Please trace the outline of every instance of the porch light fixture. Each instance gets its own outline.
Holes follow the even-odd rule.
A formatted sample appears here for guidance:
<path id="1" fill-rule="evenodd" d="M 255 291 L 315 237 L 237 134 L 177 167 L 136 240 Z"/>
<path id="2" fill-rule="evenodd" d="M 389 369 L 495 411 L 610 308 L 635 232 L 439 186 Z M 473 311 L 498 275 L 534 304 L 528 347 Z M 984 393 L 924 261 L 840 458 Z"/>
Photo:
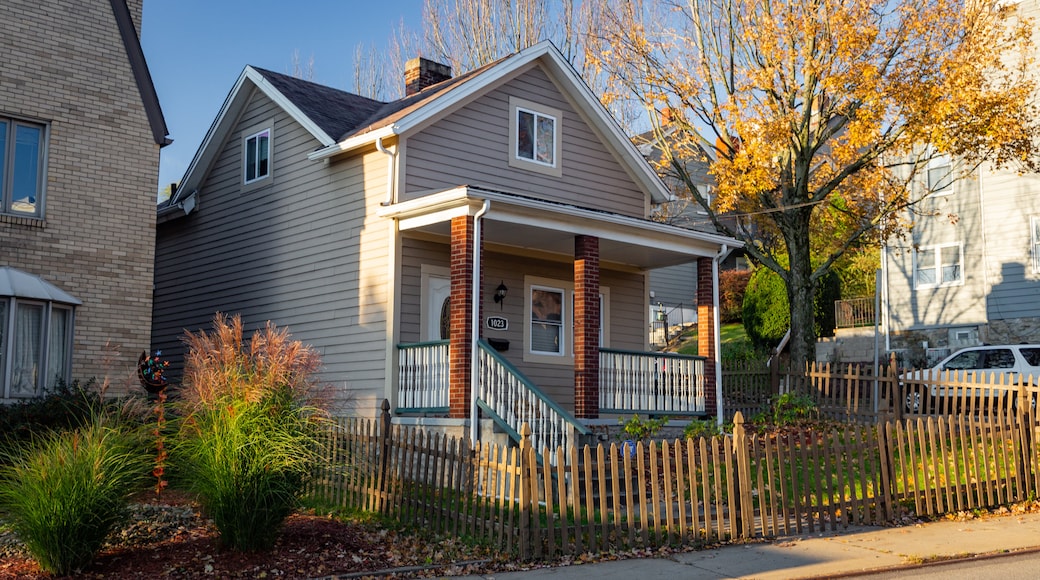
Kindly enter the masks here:
<path id="1" fill-rule="evenodd" d="M 504 308 L 503 307 L 503 301 L 507 294 L 508 290 L 503 281 L 497 287 L 493 298 L 494 302 L 500 304 L 500 309 Z"/>

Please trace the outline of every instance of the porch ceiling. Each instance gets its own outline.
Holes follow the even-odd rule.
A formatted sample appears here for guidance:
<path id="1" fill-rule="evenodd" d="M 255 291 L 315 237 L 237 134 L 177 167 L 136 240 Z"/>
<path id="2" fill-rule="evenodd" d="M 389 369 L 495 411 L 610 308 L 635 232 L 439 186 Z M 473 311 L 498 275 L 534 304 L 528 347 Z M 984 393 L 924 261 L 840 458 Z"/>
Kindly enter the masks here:
<path id="1" fill-rule="evenodd" d="M 650 221 L 507 194 L 466 187 L 461 187 L 384 208 L 380 214 L 399 220 L 401 230 L 446 237 L 450 237 L 450 220 L 455 217 L 475 214 L 487 200 L 491 204 L 483 219 L 484 244 L 569 256 L 574 254 L 574 235 L 589 235 L 599 237 L 600 260 L 642 269 L 653 269 L 689 262 L 700 257 L 714 257 L 723 245 L 733 248 L 740 246 L 739 242 L 723 236 L 694 231 Z"/>

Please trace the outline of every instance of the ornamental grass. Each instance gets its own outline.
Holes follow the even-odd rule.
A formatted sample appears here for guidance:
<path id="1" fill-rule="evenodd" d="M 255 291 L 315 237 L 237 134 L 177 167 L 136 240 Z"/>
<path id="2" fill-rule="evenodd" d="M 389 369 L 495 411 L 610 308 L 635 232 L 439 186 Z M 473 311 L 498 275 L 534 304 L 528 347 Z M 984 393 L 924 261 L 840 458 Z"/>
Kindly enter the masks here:
<path id="1" fill-rule="evenodd" d="M 125 519 L 131 498 L 147 486 L 152 465 L 147 446 L 148 440 L 141 428 L 123 420 L 116 420 L 102 411 L 95 411 L 89 421 L 74 430 L 49 432 L 14 450 L 9 450 L 0 469 L 0 513 L 44 570 L 57 575 L 70 574 L 86 565 L 97 555 L 110 532 Z"/>
<path id="2" fill-rule="evenodd" d="M 169 458 L 174 483 L 194 495 L 217 527 L 222 545 L 240 552 L 270 549 L 286 517 L 297 508 L 305 484 L 319 458 L 318 449 L 321 420 L 324 415 L 311 378 L 321 363 L 314 350 L 288 338 L 288 333 L 269 324 L 245 344 L 240 316 L 227 319 L 217 314 L 212 332 L 189 333 L 186 339 L 189 350 L 182 389 L 183 412 Z"/>

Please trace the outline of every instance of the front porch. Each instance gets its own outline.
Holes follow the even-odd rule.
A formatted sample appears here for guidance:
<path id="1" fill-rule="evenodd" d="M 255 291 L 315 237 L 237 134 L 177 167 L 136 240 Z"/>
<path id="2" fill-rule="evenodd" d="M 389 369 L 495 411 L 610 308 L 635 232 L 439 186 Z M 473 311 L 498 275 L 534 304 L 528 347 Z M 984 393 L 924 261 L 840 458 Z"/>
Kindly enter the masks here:
<path id="1" fill-rule="evenodd" d="M 598 406 L 600 414 L 622 416 L 636 414 L 654 416 L 693 417 L 714 415 L 714 410 L 707 407 L 705 357 L 655 352 L 634 352 L 602 348 L 599 352 Z M 515 442 L 520 440 L 519 425 L 526 423 L 532 427 L 532 439 L 536 449 L 566 447 L 576 441 L 576 437 L 588 433 L 587 422 L 577 418 L 548 396 L 484 340 L 480 340 L 477 380 L 473 403 Z M 448 416 L 450 412 L 449 340 L 398 345 L 399 380 L 394 415 Z"/>
<path id="2" fill-rule="evenodd" d="M 390 205 L 381 214 L 395 220 L 401 300 L 395 323 L 386 391 L 395 415 L 434 418 L 438 424 L 468 425 L 471 439 L 478 438 L 478 419 L 493 420 L 497 431 L 518 440 L 520 424 L 531 424 L 535 448 L 572 445 L 590 429 L 625 414 L 719 417 L 717 373 L 717 260 L 726 254 L 728 238 L 669 226 L 639 218 L 595 211 L 504 193 L 462 187 Z M 698 343 L 704 357 L 648 352 L 649 270 L 689 262 L 697 264 L 688 286 L 700 320 Z"/>

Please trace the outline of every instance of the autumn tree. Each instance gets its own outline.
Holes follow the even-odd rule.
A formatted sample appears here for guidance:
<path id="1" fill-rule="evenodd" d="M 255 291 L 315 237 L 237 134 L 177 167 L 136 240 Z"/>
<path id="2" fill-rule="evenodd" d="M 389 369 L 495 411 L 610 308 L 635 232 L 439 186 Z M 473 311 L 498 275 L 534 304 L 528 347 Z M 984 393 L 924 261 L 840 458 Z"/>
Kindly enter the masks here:
<path id="1" fill-rule="evenodd" d="M 958 160 L 958 175 L 966 175 L 983 162 L 1034 170 L 1038 127 L 1031 99 L 1035 88 L 1029 75 L 1030 25 L 998 1 L 918 0 L 733 0 L 615 1 L 604 9 L 602 29 L 589 42 L 589 61 L 621 82 L 604 100 L 632 99 L 646 109 L 656 130 L 662 133 L 661 113 L 667 110 L 672 123 L 661 170 L 688 184 L 689 195 L 708 207 L 709 217 L 720 230 L 743 241 L 752 257 L 781 276 L 791 308 L 791 361 L 802 364 L 815 354 L 813 298 L 817 286 L 847 251 L 876 241 L 908 223 L 896 218 L 929 193 L 924 171 L 930 158 L 947 154 Z M 695 157 L 704 141 L 715 144 L 709 160 L 717 191 L 710 205 L 690 181 L 683 160 Z"/>

